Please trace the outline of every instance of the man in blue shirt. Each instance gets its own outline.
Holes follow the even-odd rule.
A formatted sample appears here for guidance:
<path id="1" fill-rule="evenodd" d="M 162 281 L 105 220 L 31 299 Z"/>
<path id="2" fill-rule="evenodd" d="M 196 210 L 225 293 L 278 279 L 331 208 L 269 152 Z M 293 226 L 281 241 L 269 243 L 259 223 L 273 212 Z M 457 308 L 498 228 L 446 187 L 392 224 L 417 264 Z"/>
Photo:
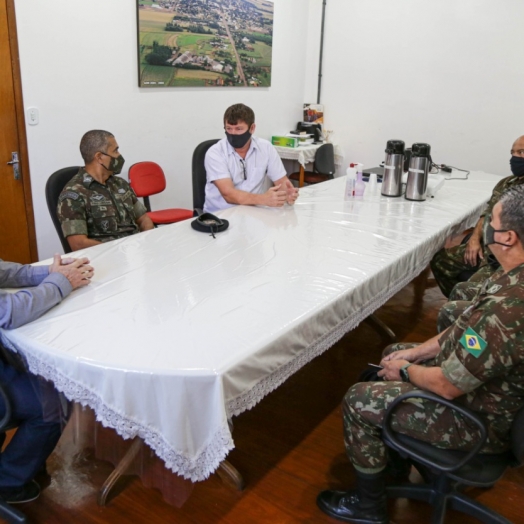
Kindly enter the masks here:
<path id="1" fill-rule="evenodd" d="M 40 486 L 32 479 L 43 467 L 47 458 L 57 444 L 61 431 L 59 401 L 57 393 L 51 384 L 25 371 L 20 361 L 16 361 L 13 354 L 0 345 L 0 381 L 10 401 L 12 410 L 11 418 L 18 422 L 18 430 L 0 456 L 0 497 L 9 503 L 21 503 L 33 500 L 39 496 Z M 49 266 L 32 266 L 0 261 L 0 288 L 29 287 L 13 293 L 0 290 L 0 329 L 13 329 L 34 320 L 59 303 L 75 289 L 89 284 L 94 271 L 87 258 L 62 260 L 59 255 L 55 255 L 53 263 Z M 0 419 L 5 413 L 5 403 L 0 397 Z M 0 448 L 5 438 L 4 433 L 0 438 Z M 43 400 L 46 406 L 44 411 Z"/>

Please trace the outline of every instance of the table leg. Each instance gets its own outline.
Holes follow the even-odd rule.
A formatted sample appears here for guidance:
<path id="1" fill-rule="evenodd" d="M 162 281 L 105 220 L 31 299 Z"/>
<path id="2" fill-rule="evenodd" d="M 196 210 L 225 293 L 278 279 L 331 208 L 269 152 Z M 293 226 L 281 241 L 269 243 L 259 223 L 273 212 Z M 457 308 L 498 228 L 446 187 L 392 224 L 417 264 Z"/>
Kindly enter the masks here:
<path id="1" fill-rule="evenodd" d="M 390 338 L 394 343 L 396 340 L 396 335 L 386 324 L 373 314 L 364 319 L 369 322 L 368 323 L 372 324 L 377 331 L 382 334 L 385 334 L 387 338 Z"/>
<path id="2" fill-rule="evenodd" d="M 245 484 L 244 480 L 242 476 L 238 470 L 228 461 L 224 459 L 220 464 L 217 470 L 217 473 L 223 482 L 229 487 L 238 491 L 243 491 Z"/>
<path id="3" fill-rule="evenodd" d="M 303 165 L 301 164 L 300 163 L 299 176 L 299 188 L 301 188 L 304 186 L 304 182 L 305 170 Z"/>
<path id="4" fill-rule="evenodd" d="M 97 499 L 98 505 L 102 506 L 106 506 L 106 500 L 111 490 L 120 477 L 124 475 L 142 447 L 143 443 L 142 439 L 136 437 L 126 453 L 106 480 L 100 490 Z"/>

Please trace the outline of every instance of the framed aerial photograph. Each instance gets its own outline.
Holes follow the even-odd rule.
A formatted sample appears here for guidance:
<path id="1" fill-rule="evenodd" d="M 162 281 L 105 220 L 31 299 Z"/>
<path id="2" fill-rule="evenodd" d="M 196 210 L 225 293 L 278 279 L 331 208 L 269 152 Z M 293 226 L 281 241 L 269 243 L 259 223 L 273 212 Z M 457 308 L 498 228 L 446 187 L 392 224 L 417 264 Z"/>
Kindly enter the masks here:
<path id="1" fill-rule="evenodd" d="M 267 87 L 271 85 L 272 44 L 274 1 L 269 0 L 137 0 L 138 38 L 138 59 L 139 87 Z"/>

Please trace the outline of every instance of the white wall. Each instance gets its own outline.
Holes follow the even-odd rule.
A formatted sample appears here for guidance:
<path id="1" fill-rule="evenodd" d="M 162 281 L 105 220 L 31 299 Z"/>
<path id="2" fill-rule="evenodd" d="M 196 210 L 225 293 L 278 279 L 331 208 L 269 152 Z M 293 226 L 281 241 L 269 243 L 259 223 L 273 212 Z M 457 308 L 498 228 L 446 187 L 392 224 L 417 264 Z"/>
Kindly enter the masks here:
<path id="1" fill-rule="evenodd" d="M 259 137 L 288 131 L 300 117 L 302 103 L 316 101 L 322 0 L 276 0 L 272 87 L 268 89 L 228 88 L 192 88 L 138 89 L 137 84 L 135 2 L 130 0 L 16 0 L 17 21 L 25 105 L 40 108 L 41 125 L 28 128 L 33 195 L 40 259 L 61 249 L 45 205 L 44 184 L 50 173 L 63 166 L 82 163 L 77 149 L 80 136 L 90 128 L 105 128 L 115 133 L 128 166 L 143 159 L 155 160 L 165 168 L 169 189 L 151 200 L 154 208 L 176 206 L 191 207 L 191 154 L 201 140 L 222 136 L 221 116 L 228 105 L 241 101 L 255 108 Z M 523 0 L 442 0 L 431 2 L 420 0 L 327 0 L 322 98 L 326 116 L 326 128 L 335 130 L 333 140 L 342 146 L 347 160 L 360 160 L 370 167 L 383 161 L 385 142 L 392 138 L 430 143 L 435 162 L 508 175 L 509 150 L 513 140 L 524 132 L 524 104 L 520 103 L 524 76 L 522 61 L 524 6 Z"/>
<path id="2" fill-rule="evenodd" d="M 325 45 L 322 98 L 325 108 L 327 128 L 335 130 L 334 140 L 343 146 L 347 160 L 358 160 L 369 166 L 376 165 L 383 160 L 386 141 L 392 138 L 402 139 L 409 145 L 417 140 L 431 144 L 434 162 L 507 175 L 509 171 L 509 150 L 514 139 L 524 133 L 524 105 L 521 101 L 524 83 L 524 66 L 522 61 L 524 6 L 523 0 L 433 0 L 327 0 Z M 315 20 L 320 24 L 321 0 L 311 0 L 310 21 L 310 46 L 315 45 L 320 36 Z M 317 69 L 311 65 L 306 70 L 305 97 L 312 100 L 316 97 Z"/>
<path id="3" fill-rule="evenodd" d="M 27 127 L 33 197 L 39 254 L 41 259 L 62 251 L 45 204 L 44 189 L 47 178 L 55 170 L 65 166 L 82 164 L 78 146 L 82 133 L 93 128 L 107 129 L 115 134 L 128 167 L 139 160 L 153 160 L 162 165 L 166 173 L 168 187 L 165 192 L 152 198 L 152 207 L 192 207 L 191 172 L 191 155 L 196 145 L 206 139 L 223 136 L 222 116 L 225 108 L 234 103 L 243 102 L 252 107 L 257 115 L 257 136 L 267 137 L 290 130 L 300 117 L 303 100 L 306 48 L 296 44 L 297 40 L 306 41 L 309 3 L 302 0 L 276 0 L 273 51 L 272 88 L 184 88 L 138 89 L 137 84 L 136 33 L 136 2 L 129 0 L 16 0 L 16 12 L 25 107 L 36 106 L 40 111 L 40 125 Z"/>

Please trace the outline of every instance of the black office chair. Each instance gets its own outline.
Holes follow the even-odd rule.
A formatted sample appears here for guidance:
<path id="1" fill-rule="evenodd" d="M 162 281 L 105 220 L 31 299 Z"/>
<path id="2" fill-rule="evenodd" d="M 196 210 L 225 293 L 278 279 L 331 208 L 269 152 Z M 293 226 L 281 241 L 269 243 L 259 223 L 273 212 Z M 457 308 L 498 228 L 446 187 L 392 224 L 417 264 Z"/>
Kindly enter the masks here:
<path id="1" fill-rule="evenodd" d="M 63 234 L 60 222 L 57 215 L 57 208 L 59 195 L 65 186 L 71 179 L 73 176 L 77 174 L 80 168 L 79 166 L 68 167 L 63 168 L 53 173 L 46 182 L 45 192 L 48 209 L 52 220 L 60 240 L 65 254 L 69 253 L 72 251 L 67 240 Z"/>
<path id="2" fill-rule="evenodd" d="M 218 142 L 220 139 L 211 139 L 201 143 L 195 148 L 192 159 L 192 177 L 193 199 L 194 216 L 199 216 L 203 211 L 205 200 L 206 172 L 204 162 L 205 156 L 209 148 Z"/>
<path id="3" fill-rule="evenodd" d="M 514 420 L 511 431 L 511 451 L 498 454 L 483 454 L 479 453 L 487 438 L 487 430 L 483 421 L 477 414 L 458 404 L 426 391 L 412 391 L 400 396 L 391 403 L 385 415 L 382 429 L 384 442 L 403 456 L 412 459 L 417 464 L 430 470 L 431 484 L 407 484 L 399 486 L 391 486 L 387 488 L 388 497 L 413 499 L 428 502 L 434 506 L 431 524 L 443 524 L 447 507 L 472 516 L 486 524 L 512 524 L 509 520 L 459 491 L 466 486 L 491 487 L 502 477 L 508 466 L 519 466 L 524 458 L 524 408 L 519 411 Z M 469 452 L 463 451 L 440 449 L 432 445 L 394 431 L 391 427 L 391 418 L 397 406 L 405 400 L 411 398 L 425 399 L 454 409 L 475 425 L 480 430 L 480 438 L 473 449 Z"/>
<path id="4" fill-rule="evenodd" d="M 28 523 L 27 522 L 26 516 L 18 510 L 11 506 L 0 497 L 0 517 L 10 524 Z M 11 429 L 13 429 L 19 425 L 11 419 L 12 413 L 10 400 L 2 384 L 0 384 L 0 397 L 2 398 L 5 408 L 5 413 L 0 423 L 0 435 Z"/>
<path id="5" fill-rule="evenodd" d="M 304 182 L 308 184 L 316 184 L 334 178 L 335 169 L 334 150 L 333 144 L 327 143 L 319 147 L 315 155 L 313 171 L 304 171 Z M 299 181 L 300 176 L 300 172 L 295 172 L 288 176 L 292 180 Z"/>

